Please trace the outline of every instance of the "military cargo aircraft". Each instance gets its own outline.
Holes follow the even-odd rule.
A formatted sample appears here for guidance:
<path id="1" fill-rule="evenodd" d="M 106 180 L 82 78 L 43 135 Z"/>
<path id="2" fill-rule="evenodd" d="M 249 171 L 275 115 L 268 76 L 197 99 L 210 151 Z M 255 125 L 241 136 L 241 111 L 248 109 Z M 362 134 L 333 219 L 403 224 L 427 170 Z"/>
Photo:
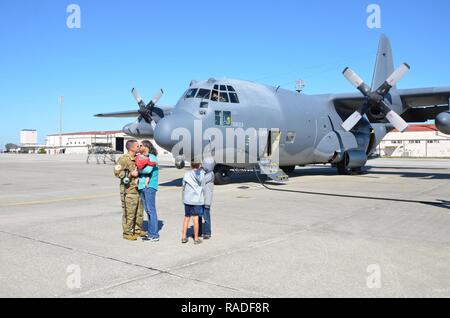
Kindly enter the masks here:
<path id="1" fill-rule="evenodd" d="M 161 89 L 147 105 L 134 88 L 132 92 L 139 106 L 139 110 L 95 115 L 99 117 L 138 117 L 136 121 L 125 126 L 122 130 L 128 135 L 139 138 L 154 138 L 157 144 L 170 152 L 179 141 L 173 134 L 174 130 L 181 127 L 195 134 L 202 134 L 209 128 L 213 127 L 218 129 L 237 128 L 247 129 L 251 127 L 267 129 L 268 134 L 257 134 L 259 147 L 255 158 L 249 158 L 244 162 L 237 162 L 234 156 L 225 158 L 220 150 L 216 148 L 214 154 L 218 163 L 215 170 L 217 185 L 230 182 L 230 171 L 237 169 L 250 169 L 259 168 L 260 172 L 279 182 L 287 181 L 285 173 L 291 173 L 297 165 L 318 164 L 332 164 L 340 174 L 358 173 L 362 171 L 368 159 L 388 132 L 395 128 L 402 132 L 406 130 L 409 122 L 425 122 L 434 119 L 440 132 L 450 135 L 450 114 L 449 109 L 450 87 L 410 89 L 397 89 L 396 85 L 411 68 L 405 63 L 395 70 L 390 41 L 384 34 L 380 40 L 372 83 L 369 87 L 352 69 L 346 68 L 342 74 L 360 92 L 339 94 L 310 95 L 242 80 L 212 78 L 206 81 L 192 81 L 188 89 L 174 107 L 163 107 L 156 105 L 163 94 Z M 174 153 L 177 167 L 184 168 L 184 162 L 203 155 L 205 148 L 209 147 L 212 140 L 203 140 L 201 149 Z M 234 152 L 249 153 L 249 142 L 234 145 Z M 195 121 L 202 123 L 200 132 L 195 132 Z M 272 156 L 275 148 L 278 156 Z"/>

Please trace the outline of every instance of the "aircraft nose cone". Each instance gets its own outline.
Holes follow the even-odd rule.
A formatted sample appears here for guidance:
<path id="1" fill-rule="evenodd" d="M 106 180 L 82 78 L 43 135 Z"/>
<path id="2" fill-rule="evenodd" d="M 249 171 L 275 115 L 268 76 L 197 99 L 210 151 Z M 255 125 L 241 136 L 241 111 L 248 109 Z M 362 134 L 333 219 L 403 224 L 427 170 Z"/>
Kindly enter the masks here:
<path id="1" fill-rule="evenodd" d="M 176 132 L 177 129 L 186 129 L 185 132 L 189 131 L 192 135 L 194 124 L 195 118 L 192 114 L 186 113 L 179 113 L 168 116 L 160 120 L 155 127 L 154 138 L 157 144 L 168 151 L 172 151 L 173 147 L 181 140 L 178 139 L 179 135 Z M 173 140 L 172 135 L 175 131 L 174 139 Z"/>

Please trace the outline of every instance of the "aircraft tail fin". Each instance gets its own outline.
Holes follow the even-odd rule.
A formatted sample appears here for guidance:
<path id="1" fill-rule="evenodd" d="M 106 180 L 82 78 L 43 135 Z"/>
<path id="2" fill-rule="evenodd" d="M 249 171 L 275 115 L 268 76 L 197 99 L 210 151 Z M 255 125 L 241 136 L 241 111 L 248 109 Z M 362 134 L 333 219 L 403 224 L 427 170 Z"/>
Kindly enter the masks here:
<path id="1" fill-rule="evenodd" d="M 381 37 L 379 44 L 375 66 L 372 84 L 372 90 L 375 90 L 383 84 L 386 80 L 394 71 L 394 64 L 392 50 L 390 41 L 384 33 Z"/>
<path id="2" fill-rule="evenodd" d="M 391 76 L 395 69 L 394 66 L 393 52 L 392 51 L 391 43 L 387 36 L 383 34 L 380 39 L 377 55 L 374 72 L 372 84 L 372 90 L 376 90 Z M 390 103 L 393 110 L 398 113 L 402 113 L 403 111 L 401 99 L 395 84 L 391 89 L 387 97 Z"/>

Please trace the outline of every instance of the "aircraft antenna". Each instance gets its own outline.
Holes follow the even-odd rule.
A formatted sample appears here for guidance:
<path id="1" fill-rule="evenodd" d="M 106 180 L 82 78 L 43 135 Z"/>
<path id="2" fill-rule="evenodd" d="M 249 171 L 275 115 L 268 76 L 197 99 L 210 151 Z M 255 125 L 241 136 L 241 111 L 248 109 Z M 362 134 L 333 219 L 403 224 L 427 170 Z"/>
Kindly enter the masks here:
<path id="1" fill-rule="evenodd" d="M 303 80 L 297 80 L 296 83 L 296 91 L 299 93 L 301 93 L 304 89 L 306 85 L 305 81 Z"/>

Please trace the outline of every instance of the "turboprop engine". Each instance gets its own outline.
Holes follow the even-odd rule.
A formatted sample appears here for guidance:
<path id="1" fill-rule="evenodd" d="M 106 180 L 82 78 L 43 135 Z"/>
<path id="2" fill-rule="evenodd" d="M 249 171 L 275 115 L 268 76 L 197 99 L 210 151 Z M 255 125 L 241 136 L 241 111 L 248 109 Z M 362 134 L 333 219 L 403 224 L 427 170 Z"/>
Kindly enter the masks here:
<path id="1" fill-rule="evenodd" d="M 442 133 L 448 135 L 450 135 L 450 112 L 445 112 L 443 113 L 442 113 L 437 116 L 435 121 L 437 129 Z"/>

